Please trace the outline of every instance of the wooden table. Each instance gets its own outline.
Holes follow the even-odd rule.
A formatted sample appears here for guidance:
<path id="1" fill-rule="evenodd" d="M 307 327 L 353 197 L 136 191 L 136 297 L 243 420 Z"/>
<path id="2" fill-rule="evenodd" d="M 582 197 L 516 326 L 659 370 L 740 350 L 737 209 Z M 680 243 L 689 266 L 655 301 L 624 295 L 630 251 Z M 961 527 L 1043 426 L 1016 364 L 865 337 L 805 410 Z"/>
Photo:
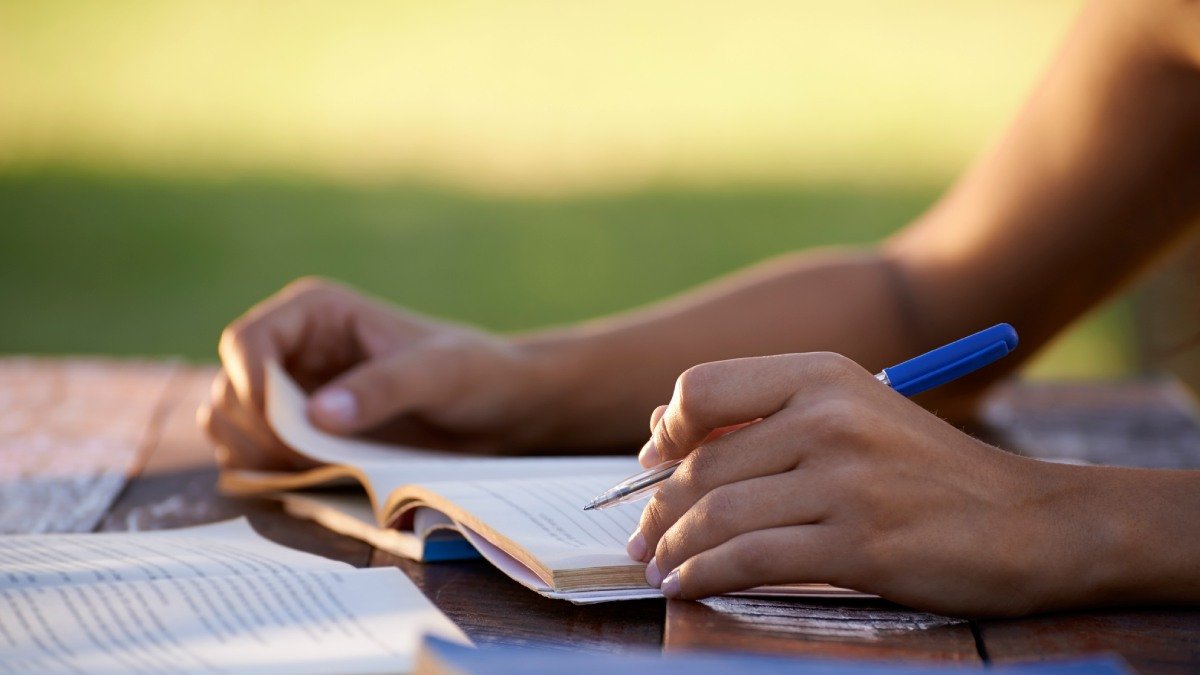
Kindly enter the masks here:
<path id="1" fill-rule="evenodd" d="M 967 621 L 918 612 L 881 601 L 814 600 L 810 601 L 719 598 L 701 602 L 636 601 L 582 607 L 543 598 L 515 584 L 482 561 L 422 565 L 398 559 L 304 521 L 289 518 L 271 501 L 230 499 L 217 494 L 211 448 L 195 426 L 194 412 L 207 393 L 214 369 L 173 364 L 0 359 L 0 462 L 19 445 L 33 443 L 43 452 L 72 449 L 82 436 L 68 422 L 73 414 L 118 402 L 139 424 L 114 424 L 114 412 L 103 415 L 113 454 L 124 444 L 133 459 L 129 484 L 110 505 L 94 515 L 94 530 L 143 530 L 191 525 L 245 515 L 265 537 L 289 546 L 361 566 L 397 565 L 477 643 L 528 642 L 598 650 L 729 648 L 819 656 L 977 662 L 1002 662 L 1101 652 L 1118 652 L 1142 673 L 1200 672 L 1200 611 L 1151 608 L 1064 614 L 1006 621 Z M 1144 466 L 1200 468 L 1200 425 L 1191 396 L 1171 381 L 1157 381 L 1118 385 L 1008 385 L 990 398 L 981 434 L 1007 449 L 1028 454 Z M 15 513 L 14 486 L 30 484 L 32 475 L 6 475 L 0 466 L 0 516 Z M 24 405 L 31 382 L 52 383 L 39 389 L 36 405 Z M 80 487 L 51 480 L 43 486 L 46 493 Z M 87 521 L 81 505 L 69 520 Z M 87 373 L 87 386 L 78 386 L 79 371 Z"/>

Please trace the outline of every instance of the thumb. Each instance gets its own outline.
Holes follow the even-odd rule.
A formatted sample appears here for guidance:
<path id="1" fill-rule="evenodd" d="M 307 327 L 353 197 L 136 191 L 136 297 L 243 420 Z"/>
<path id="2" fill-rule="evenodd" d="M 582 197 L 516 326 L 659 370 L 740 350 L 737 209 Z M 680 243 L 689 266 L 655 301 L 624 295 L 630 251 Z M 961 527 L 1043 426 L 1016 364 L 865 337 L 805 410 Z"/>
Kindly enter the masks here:
<path id="1" fill-rule="evenodd" d="M 350 434 L 371 429 L 403 413 L 434 409 L 449 402 L 459 388 L 462 370 L 458 350 L 442 345 L 429 344 L 416 346 L 398 353 L 364 362 L 345 372 L 316 391 L 309 400 L 308 413 L 313 422 L 326 430 L 341 434 Z"/>
<path id="2" fill-rule="evenodd" d="M 690 368 L 678 378 L 672 398 L 652 429 L 651 438 L 638 456 L 642 466 L 650 467 L 666 461 L 681 459 L 701 444 L 773 414 L 783 408 L 796 392 L 807 364 L 807 355 L 781 355 L 738 359 L 703 364 Z"/>

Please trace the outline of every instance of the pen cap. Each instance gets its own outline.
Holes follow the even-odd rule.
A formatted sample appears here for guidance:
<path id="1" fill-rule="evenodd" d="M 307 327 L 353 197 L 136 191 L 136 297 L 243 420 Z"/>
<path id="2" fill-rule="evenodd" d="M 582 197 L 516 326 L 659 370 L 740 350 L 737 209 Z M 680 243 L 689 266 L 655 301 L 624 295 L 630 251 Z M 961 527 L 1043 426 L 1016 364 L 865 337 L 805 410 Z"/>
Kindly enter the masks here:
<path id="1" fill-rule="evenodd" d="M 912 396 L 960 377 L 992 363 L 1011 352 L 1017 346 L 1018 338 L 1015 329 L 1007 323 L 1001 323 L 892 367 L 883 369 L 892 388 L 906 396 Z"/>

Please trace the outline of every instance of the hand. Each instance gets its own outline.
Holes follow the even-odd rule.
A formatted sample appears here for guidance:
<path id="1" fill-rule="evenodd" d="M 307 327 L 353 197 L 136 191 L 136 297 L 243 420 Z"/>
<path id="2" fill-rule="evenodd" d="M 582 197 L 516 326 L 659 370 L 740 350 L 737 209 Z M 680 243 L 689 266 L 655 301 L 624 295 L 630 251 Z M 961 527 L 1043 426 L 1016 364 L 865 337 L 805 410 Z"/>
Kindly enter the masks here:
<path id="1" fill-rule="evenodd" d="M 652 437 L 640 455 L 644 465 L 687 457 L 647 506 L 629 544 L 630 557 L 648 562 L 647 579 L 668 597 L 697 598 L 769 584 L 821 582 L 871 593 L 917 608 L 952 614 L 1009 615 L 1078 604 L 1088 595 L 1103 529 L 1086 522 L 1089 510 L 1079 503 L 1083 483 L 1070 478 L 1086 468 L 1053 465 L 1010 455 L 966 435 L 888 388 L 850 360 L 831 354 L 795 354 L 709 363 L 690 369 L 679 378 L 671 402 L 652 416 Z M 713 430 L 759 420 L 718 437 Z"/>
<path id="2" fill-rule="evenodd" d="M 264 363 L 275 360 L 283 364 L 302 386 L 314 391 L 309 400 L 308 414 L 315 424 L 338 435 L 374 431 L 390 439 L 417 445 L 458 449 L 501 449 L 526 443 L 536 427 L 532 418 L 538 403 L 533 397 L 536 373 L 525 351 L 511 343 L 480 331 L 416 316 L 336 284 L 318 279 L 301 279 L 256 306 L 225 329 L 218 347 L 223 367 L 213 384 L 211 403 L 197 412 L 200 424 L 218 445 L 218 458 L 224 466 L 265 469 L 303 468 L 310 463 L 284 446 L 269 428 L 264 411 Z"/>

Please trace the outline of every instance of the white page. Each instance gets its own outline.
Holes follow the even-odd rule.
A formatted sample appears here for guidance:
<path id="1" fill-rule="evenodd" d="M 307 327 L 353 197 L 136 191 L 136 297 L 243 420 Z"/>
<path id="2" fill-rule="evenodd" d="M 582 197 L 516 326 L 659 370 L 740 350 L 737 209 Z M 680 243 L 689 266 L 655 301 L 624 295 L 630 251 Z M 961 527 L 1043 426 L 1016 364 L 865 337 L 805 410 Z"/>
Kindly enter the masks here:
<path id="1" fill-rule="evenodd" d="M 636 565 L 626 554 L 626 542 L 638 523 L 644 504 L 639 502 L 623 504 L 601 510 L 583 511 L 583 504 L 629 475 L 623 472 L 546 480 L 539 478 L 447 482 L 428 487 L 475 517 L 495 531 L 510 539 L 553 570 Z"/>
<path id="2" fill-rule="evenodd" d="M 0 656 L 0 672 L 177 673 L 208 672 L 255 673 L 396 672 L 410 668 L 421 633 L 430 630 L 465 642 L 463 635 L 395 568 L 365 570 L 281 547 L 258 537 L 244 520 L 185 530 L 130 534 L 13 536 L 0 538 Z"/>
<path id="3" fill-rule="evenodd" d="M 641 470 L 635 457 L 482 457 L 374 442 L 330 434 L 315 427 L 307 418 L 305 393 L 277 363 L 267 363 L 267 414 L 271 427 L 284 442 L 301 453 L 324 463 L 357 466 L 367 475 L 381 502 L 396 488 L 408 484 L 484 478 L 493 479 L 563 476 L 612 472 L 630 475 Z"/>
<path id="4" fill-rule="evenodd" d="M 268 422 L 277 435 L 289 446 L 316 460 L 331 464 L 362 465 L 376 461 L 393 462 L 398 459 L 437 459 L 442 457 L 445 453 L 338 436 L 322 431 L 310 423 L 307 416 L 307 396 L 277 362 L 267 362 L 266 367 L 266 401 Z"/>

